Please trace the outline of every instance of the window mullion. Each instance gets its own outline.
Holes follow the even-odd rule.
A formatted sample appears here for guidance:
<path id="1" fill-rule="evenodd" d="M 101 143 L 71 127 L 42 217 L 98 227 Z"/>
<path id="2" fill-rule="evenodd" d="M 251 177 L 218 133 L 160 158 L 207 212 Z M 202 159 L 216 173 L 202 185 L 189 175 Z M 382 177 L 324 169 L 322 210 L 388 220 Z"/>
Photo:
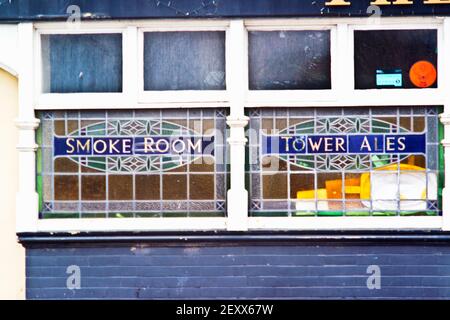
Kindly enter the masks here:
<path id="1" fill-rule="evenodd" d="M 138 66 L 140 65 L 138 59 L 138 31 L 136 26 L 128 26 L 123 35 L 123 92 L 126 97 L 126 101 L 131 105 L 136 105 L 138 98 L 138 88 L 139 84 L 138 77 Z"/>
<path id="2" fill-rule="evenodd" d="M 231 170 L 230 174 L 231 178 L 231 187 L 227 194 L 227 203 L 228 213 L 227 230 L 242 231 L 247 230 L 248 192 L 245 188 L 245 147 L 247 140 L 245 136 L 245 128 L 248 123 L 248 117 L 245 116 L 244 109 L 245 94 L 248 88 L 247 57 L 247 34 L 243 20 L 235 20 L 230 22 L 230 26 L 227 32 L 226 46 L 227 74 L 227 89 L 230 101 L 230 115 L 227 119 L 227 123 L 230 128 L 230 134 L 228 140 L 230 148 Z"/>
<path id="3" fill-rule="evenodd" d="M 339 100 L 344 100 L 351 96 L 351 91 L 354 90 L 354 76 L 353 68 L 354 70 L 353 55 L 353 35 L 352 30 L 349 30 L 348 24 L 341 23 L 337 25 L 336 37 L 331 39 L 337 43 L 331 45 L 336 48 L 336 52 L 332 56 L 332 72 L 332 82 L 332 86 L 333 90 L 336 90 Z"/>

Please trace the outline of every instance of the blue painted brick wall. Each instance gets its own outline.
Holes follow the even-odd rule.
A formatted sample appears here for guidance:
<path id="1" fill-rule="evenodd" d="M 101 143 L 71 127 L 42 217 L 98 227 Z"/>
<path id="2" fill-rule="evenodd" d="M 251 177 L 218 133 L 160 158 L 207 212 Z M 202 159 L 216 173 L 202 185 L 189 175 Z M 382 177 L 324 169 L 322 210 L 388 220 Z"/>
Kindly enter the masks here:
<path id="1" fill-rule="evenodd" d="M 272 245 L 245 245 L 241 244 L 221 246 L 220 244 L 167 246 L 142 243 L 117 245 L 112 243 L 102 245 L 96 244 L 77 246 L 70 244 L 63 246 L 32 246 L 27 248 L 27 298 L 34 299 L 62 298 L 69 299 L 113 298 L 118 299 L 199 299 L 222 298 L 272 299 L 351 298 L 407 298 L 450 299 L 450 246 L 420 245 L 353 245 L 345 244 L 327 245 L 319 244 L 297 245 L 276 244 Z M 81 272 L 81 290 L 66 289 L 66 268 L 71 265 L 79 265 Z M 381 270 L 381 290 L 369 290 L 366 285 L 368 275 L 366 271 L 369 265 L 378 265 Z"/>

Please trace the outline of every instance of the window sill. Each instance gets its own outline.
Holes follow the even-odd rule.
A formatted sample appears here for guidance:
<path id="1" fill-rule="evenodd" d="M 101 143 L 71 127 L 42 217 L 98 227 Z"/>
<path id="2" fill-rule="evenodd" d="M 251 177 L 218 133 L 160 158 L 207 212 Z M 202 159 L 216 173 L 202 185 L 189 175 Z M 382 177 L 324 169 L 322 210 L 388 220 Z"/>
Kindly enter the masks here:
<path id="1" fill-rule="evenodd" d="M 295 245 L 313 243 L 334 243 L 338 242 L 354 244 L 365 243 L 405 243 L 409 244 L 420 243 L 443 243 L 448 244 L 450 240 L 450 232 L 423 230 L 419 231 L 411 230 L 367 231 L 318 231 L 302 232 L 298 231 L 230 232 L 223 231 L 215 232 L 206 231 L 186 232 L 157 232 L 153 233 L 145 232 L 119 232 L 115 233 L 107 232 L 86 232 L 74 234 L 61 232 L 55 233 L 18 233 L 19 242 L 25 245 L 42 244 L 75 243 L 121 243 L 138 242 L 171 243 L 177 245 L 183 244 L 206 243 L 226 245 L 247 244 L 269 244 L 273 242 L 282 242 L 288 245 Z"/>

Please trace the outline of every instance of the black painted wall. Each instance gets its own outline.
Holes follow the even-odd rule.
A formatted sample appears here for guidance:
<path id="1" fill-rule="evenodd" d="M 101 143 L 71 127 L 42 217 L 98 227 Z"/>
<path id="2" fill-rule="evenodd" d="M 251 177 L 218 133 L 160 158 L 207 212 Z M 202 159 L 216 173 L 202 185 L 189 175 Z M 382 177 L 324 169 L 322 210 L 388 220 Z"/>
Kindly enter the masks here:
<path id="1" fill-rule="evenodd" d="M 94 0 L 16 0 L 12 1 L 0 1 L 0 21 L 8 21 L 15 22 L 19 21 L 58 20 L 66 19 L 70 14 L 69 6 L 76 5 L 81 9 L 83 19 L 90 20 L 106 19 L 153 18 L 196 18 L 225 17 L 229 18 L 236 17 L 291 17 L 295 16 L 302 17 L 353 16 L 364 17 L 371 16 L 374 12 L 374 8 L 369 8 L 371 0 L 351 0 L 351 6 L 325 6 L 326 0 L 317 0 L 313 1 L 305 0 Z M 397 5 L 381 6 L 380 15 L 385 16 L 432 15 L 450 15 L 450 5 L 425 5 L 422 0 L 416 0 L 410 5 Z"/>
<path id="2" fill-rule="evenodd" d="M 305 299 L 324 298 L 351 299 L 355 298 L 426 299 L 450 299 L 450 245 L 426 243 L 412 244 L 402 244 L 375 242 L 363 244 L 349 243 L 331 242 L 308 242 L 304 244 L 298 242 L 253 243 L 158 243 L 144 242 L 134 243 L 26 244 L 27 250 L 27 299 L 99 299 L 210 299 L 219 298 L 232 299 L 236 298 L 259 299 Z M 67 277 L 66 270 L 69 265 L 79 265 L 81 273 L 81 290 L 70 290 L 66 288 Z M 366 268 L 371 265 L 379 265 L 381 272 L 381 289 L 369 290 L 366 285 L 369 275 Z"/>

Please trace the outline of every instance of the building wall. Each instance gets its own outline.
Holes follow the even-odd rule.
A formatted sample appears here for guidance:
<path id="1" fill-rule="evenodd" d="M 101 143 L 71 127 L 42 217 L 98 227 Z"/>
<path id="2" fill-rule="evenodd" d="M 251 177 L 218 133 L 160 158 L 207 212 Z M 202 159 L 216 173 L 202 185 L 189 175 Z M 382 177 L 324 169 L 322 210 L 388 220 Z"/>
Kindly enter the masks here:
<path id="1" fill-rule="evenodd" d="M 91 298 L 106 299 L 207 299 L 211 298 L 288 299 L 334 298 L 339 299 L 363 298 L 422 299 L 450 299 L 450 248 L 449 244 L 441 245 L 404 243 L 400 245 L 385 243 L 355 243 L 323 242 L 302 244 L 298 242 L 277 242 L 254 245 L 243 243 L 173 244 L 140 242 L 132 243 L 30 245 L 27 249 L 27 298 L 32 299 L 87 299 Z M 80 273 L 80 289 L 69 290 L 66 285 L 68 277 L 67 268 L 72 265 L 78 266 Z M 367 280 L 373 271 L 367 272 L 370 265 L 379 266 L 381 274 L 381 289 L 368 289 Z"/>
<path id="2" fill-rule="evenodd" d="M 18 165 L 16 148 L 17 142 L 17 132 L 14 122 L 17 116 L 18 106 L 18 83 L 16 78 L 2 69 L 0 69 L 0 106 L 1 110 L 0 125 L 0 145 L 2 149 L 2 154 L 0 162 L 2 181 L 0 185 L 0 202 L 2 206 L 0 216 L 0 252 L 2 252 L 2 258 L 0 264 L 0 299 L 23 299 L 25 296 L 25 252 L 22 246 L 18 243 L 15 228 L 15 200 L 17 188 Z"/>

